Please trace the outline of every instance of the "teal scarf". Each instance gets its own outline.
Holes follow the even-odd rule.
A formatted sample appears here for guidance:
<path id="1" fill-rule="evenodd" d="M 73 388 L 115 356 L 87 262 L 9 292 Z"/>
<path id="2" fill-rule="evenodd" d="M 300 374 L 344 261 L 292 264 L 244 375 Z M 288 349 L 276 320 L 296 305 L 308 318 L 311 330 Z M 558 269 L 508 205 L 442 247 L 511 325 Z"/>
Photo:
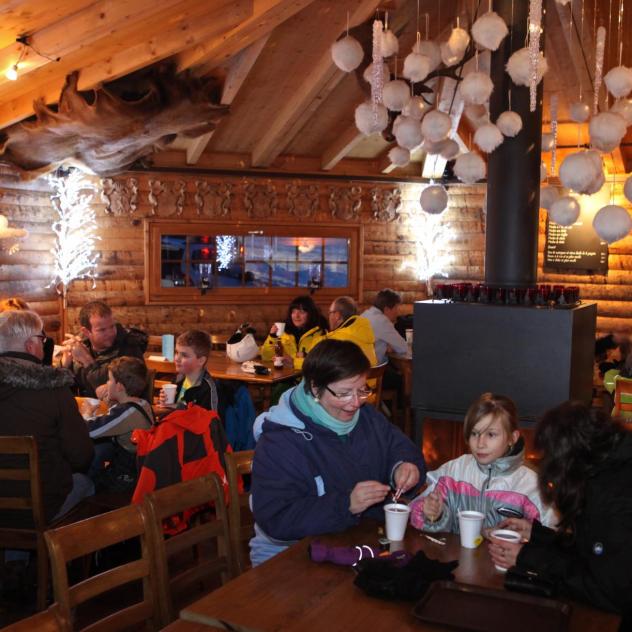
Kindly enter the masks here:
<path id="1" fill-rule="evenodd" d="M 325 409 L 312 395 L 305 392 L 305 384 L 303 379 L 295 388 L 291 397 L 292 402 L 296 405 L 300 412 L 309 417 L 317 424 L 330 430 L 342 437 L 352 432 L 358 422 L 359 416 L 359 408 L 355 413 L 352 419 L 348 422 L 339 420 L 329 414 Z"/>

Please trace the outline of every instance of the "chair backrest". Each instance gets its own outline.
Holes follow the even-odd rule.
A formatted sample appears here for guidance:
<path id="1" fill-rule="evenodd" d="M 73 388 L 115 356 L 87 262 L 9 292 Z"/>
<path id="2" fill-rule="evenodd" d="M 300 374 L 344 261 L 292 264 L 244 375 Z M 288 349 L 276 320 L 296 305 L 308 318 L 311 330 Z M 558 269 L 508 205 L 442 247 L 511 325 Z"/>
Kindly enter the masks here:
<path id="1" fill-rule="evenodd" d="M 245 474 L 251 474 L 254 455 L 254 450 L 245 450 L 245 451 L 225 453 L 226 472 L 229 484 L 230 499 L 228 508 L 230 533 L 234 556 L 240 573 L 248 567 L 248 563 L 243 544 L 251 539 L 254 535 L 254 522 L 249 504 L 249 493 L 239 493 L 239 478 Z"/>
<path id="2" fill-rule="evenodd" d="M 112 632 L 151 620 L 157 629 L 159 625 L 157 607 L 156 582 L 149 539 L 146 533 L 147 520 L 143 509 L 135 504 L 62 527 L 45 531 L 45 537 L 50 555 L 55 599 L 58 603 L 63 621 L 73 621 L 72 610 L 83 603 L 117 587 L 136 581 L 142 581 L 142 600 L 115 611 L 88 626 L 91 632 Z M 67 565 L 72 560 L 83 557 L 110 546 L 136 538 L 140 540 L 140 557 L 100 573 L 73 585 L 69 585 Z"/>
<path id="3" fill-rule="evenodd" d="M 158 335 L 148 335 L 148 341 L 147 350 L 154 352 L 162 352 L 162 336 Z"/>
<path id="4" fill-rule="evenodd" d="M 218 476 L 212 473 L 207 475 L 166 487 L 146 495 L 144 501 L 149 520 L 149 526 L 154 554 L 154 563 L 158 580 L 158 599 L 160 606 L 161 623 L 164 627 L 178 616 L 174 604 L 174 597 L 182 595 L 186 589 L 191 600 L 190 589 L 205 578 L 219 579 L 223 582 L 235 576 L 236 570 L 233 559 L 223 487 Z M 200 519 L 196 525 L 192 523 L 188 529 L 165 539 L 163 529 L 163 521 L 173 515 L 198 506 L 202 511 L 200 518 L 208 518 L 207 522 Z M 175 567 L 187 551 L 193 552 L 193 563 L 188 558 L 183 568 Z M 214 507 L 214 512 L 203 510 L 210 502 Z M 205 546 L 201 551 L 200 543 Z"/>
<path id="5" fill-rule="evenodd" d="M 155 392 L 155 387 L 156 369 L 147 369 L 147 381 L 145 389 L 141 397 L 146 400 L 148 403 L 153 405 L 153 401 Z"/>
<path id="6" fill-rule="evenodd" d="M 375 380 L 375 386 L 373 387 L 374 393 L 367 401 L 379 409 L 382 398 L 382 390 L 383 378 L 388 362 L 385 362 L 371 367 L 367 375 L 367 381 L 371 380 Z"/>
<path id="7" fill-rule="evenodd" d="M 632 417 L 632 379 L 619 376 L 615 376 L 615 386 L 614 403 L 613 416 Z"/>
<path id="8" fill-rule="evenodd" d="M 215 334 L 210 335 L 211 343 L 211 350 L 225 350 L 227 341 L 231 336 Z"/>
<path id="9" fill-rule="evenodd" d="M 31 616 L 27 617 L 7 626 L 2 628 L 2 632 L 72 632 L 72 627 L 68 622 L 63 620 L 61 616 L 58 604 L 54 603 L 48 609 Z"/>

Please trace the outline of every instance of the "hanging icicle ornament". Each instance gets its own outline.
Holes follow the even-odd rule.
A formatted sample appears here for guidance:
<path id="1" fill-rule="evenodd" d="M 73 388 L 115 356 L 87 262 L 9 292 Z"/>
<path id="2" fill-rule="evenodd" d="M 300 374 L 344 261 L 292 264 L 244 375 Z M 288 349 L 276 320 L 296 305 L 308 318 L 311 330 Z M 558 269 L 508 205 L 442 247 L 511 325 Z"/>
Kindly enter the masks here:
<path id="1" fill-rule="evenodd" d="M 624 184 L 624 190 L 623 188 L 624 195 L 629 202 L 632 202 L 632 176 L 629 176 L 626 180 Z"/>
<path id="2" fill-rule="evenodd" d="M 448 194 L 446 190 L 442 185 L 432 184 L 424 189 L 420 198 L 420 203 L 423 211 L 432 214 L 440 214 L 447 208 L 448 202 Z"/>
<path id="3" fill-rule="evenodd" d="M 409 164 L 410 160 L 410 151 L 402 147 L 396 146 L 391 148 L 388 154 L 389 159 L 392 164 L 397 167 L 403 167 Z"/>
<path id="4" fill-rule="evenodd" d="M 593 115 L 598 114 L 599 104 L 599 94 L 603 78 L 603 68 L 605 47 L 606 35 L 606 31 L 605 27 L 601 26 L 597 29 L 596 42 L 595 64 L 594 83 Z"/>
<path id="5" fill-rule="evenodd" d="M 590 116 L 590 108 L 588 104 L 579 101 L 571 104 L 570 109 L 570 116 L 571 120 L 579 124 L 586 122 Z"/>
<path id="6" fill-rule="evenodd" d="M 559 193 L 560 191 L 558 187 L 549 186 L 545 186 L 540 188 L 540 207 L 549 210 L 553 203 L 559 199 L 560 195 Z"/>
<path id="7" fill-rule="evenodd" d="M 593 227 L 601 239 L 610 244 L 619 240 L 627 236 L 632 228 L 632 219 L 626 209 L 617 205 L 612 204 L 602 207 L 596 214 L 593 220 Z"/>
<path id="8" fill-rule="evenodd" d="M 503 135 L 507 137 L 515 137 L 521 130 L 523 125 L 522 120 L 519 114 L 510 110 L 501 113 L 496 122 L 496 125 Z"/>
<path id="9" fill-rule="evenodd" d="M 581 194 L 591 195 L 599 191 L 605 182 L 602 159 L 598 152 L 594 150 L 583 150 L 566 156 L 561 163 L 559 171 L 559 177 L 563 186 Z"/>
<path id="10" fill-rule="evenodd" d="M 486 103 L 490 97 L 494 87 L 489 75 L 483 72 L 474 71 L 467 74 L 463 79 L 459 86 L 460 93 L 463 99 L 466 104 L 476 104 L 481 105 Z"/>
<path id="11" fill-rule="evenodd" d="M 536 108 L 537 94 L 537 88 L 539 81 L 540 47 L 540 40 L 542 29 L 541 25 L 542 13 L 542 0 L 530 0 L 529 9 L 529 38 L 528 43 L 530 70 L 529 84 L 530 94 L 530 111 L 534 112 Z"/>
<path id="12" fill-rule="evenodd" d="M 581 209 L 578 201 L 573 196 L 564 196 L 559 198 L 554 202 L 552 203 L 548 213 L 551 220 L 560 225 L 565 227 L 573 225 L 578 219 Z"/>
<path id="13" fill-rule="evenodd" d="M 374 69 L 373 62 L 366 67 L 363 73 L 363 79 L 372 86 L 374 79 Z M 387 64 L 383 62 L 382 65 L 382 86 L 388 81 L 390 80 L 390 72 L 389 68 Z"/>
<path id="14" fill-rule="evenodd" d="M 528 48 L 522 48 L 511 55 L 506 65 L 506 69 L 512 80 L 517 85 L 530 87 L 533 76 L 531 72 L 530 59 L 530 52 Z M 548 69 L 548 64 L 542 53 L 539 52 L 536 74 L 536 83 L 539 83 Z"/>
<path id="15" fill-rule="evenodd" d="M 551 159 L 550 170 L 551 176 L 555 176 L 556 170 L 556 152 L 557 146 L 558 124 L 558 94 L 552 94 L 550 100 L 551 133 L 553 140 L 551 151 Z"/>
<path id="16" fill-rule="evenodd" d="M 469 152 L 459 156 L 455 161 L 454 172 L 458 179 L 467 184 L 473 184 L 479 180 L 484 178 L 486 174 L 486 167 L 485 162 L 480 155 L 474 152 Z"/>
<path id="17" fill-rule="evenodd" d="M 492 153 L 504 140 L 503 136 L 497 126 L 490 122 L 488 122 L 477 129 L 474 135 L 474 141 L 483 152 L 488 153 Z"/>
<path id="18" fill-rule="evenodd" d="M 432 142 L 438 142 L 447 138 L 452 126 L 452 121 L 449 115 L 436 109 L 427 113 L 423 119 L 421 125 L 421 131 L 424 138 Z"/>
<path id="19" fill-rule="evenodd" d="M 627 97 L 632 90 L 632 69 L 620 65 L 609 70 L 604 77 L 604 82 L 609 92 L 616 98 Z"/>
<path id="20" fill-rule="evenodd" d="M 595 115 L 590 119 L 589 130 L 591 145 L 602 152 L 608 152 L 612 151 L 619 146 L 626 133 L 627 129 L 625 121 L 619 114 L 608 111 Z"/>
<path id="21" fill-rule="evenodd" d="M 388 112 L 385 106 L 381 104 L 376 104 L 370 101 L 366 101 L 355 108 L 355 123 L 358 130 L 365 135 L 369 135 L 382 132 L 388 126 L 389 120 Z"/>
<path id="22" fill-rule="evenodd" d="M 492 51 L 496 51 L 504 38 L 508 35 L 509 31 L 506 23 L 495 11 L 490 11 L 477 19 L 472 26 L 472 36 L 474 40 L 479 46 Z"/>
<path id="23" fill-rule="evenodd" d="M 383 101 L 383 88 L 385 84 L 384 77 L 384 65 L 381 45 L 382 39 L 381 37 L 383 28 L 381 20 L 374 20 L 373 25 L 372 58 L 372 64 L 371 97 L 373 120 L 373 126 L 376 127 L 380 126 L 380 120 L 383 116 L 381 109 Z M 358 127 L 358 111 L 356 108 L 356 124 Z M 387 124 L 388 126 L 388 113 L 386 113 Z"/>

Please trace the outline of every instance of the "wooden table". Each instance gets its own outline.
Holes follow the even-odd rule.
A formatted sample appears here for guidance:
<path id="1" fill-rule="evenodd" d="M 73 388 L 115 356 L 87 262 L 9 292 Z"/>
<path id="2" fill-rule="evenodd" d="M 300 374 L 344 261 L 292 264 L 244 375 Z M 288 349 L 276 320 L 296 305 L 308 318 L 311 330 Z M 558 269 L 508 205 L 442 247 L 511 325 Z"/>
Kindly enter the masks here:
<path id="1" fill-rule="evenodd" d="M 241 364 L 230 360 L 224 351 L 211 351 L 208 360 L 206 367 L 213 379 L 241 381 L 261 389 L 264 410 L 269 409 L 271 389 L 274 384 L 300 376 L 301 372 L 291 367 L 285 366 L 279 369 L 273 367 L 273 363 L 258 360 L 254 361 L 270 369 L 270 373 L 266 375 L 247 373 L 241 369 Z M 145 363 L 149 369 L 154 369 L 158 373 L 176 374 L 175 363 L 171 361 L 150 359 L 151 353 L 145 353 Z"/>
<path id="2" fill-rule="evenodd" d="M 246 572 L 239 577 L 187 607 L 180 614 L 182 619 L 214 625 L 224 620 L 241 632 L 264 631 L 287 631 L 302 632 L 330 630 L 385 632 L 399 631 L 445 630 L 436 626 L 422 625 L 411 615 L 412 603 L 385 601 L 367 596 L 353 584 L 354 572 L 351 568 L 326 563 L 316 564 L 308 558 L 307 548 L 311 538 L 306 538 L 262 565 Z M 473 550 L 461 548 L 457 536 L 449 533 L 447 546 L 431 543 L 417 531 L 409 526 L 404 547 L 411 552 L 423 549 L 429 557 L 445 561 L 459 559 L 459 566 L 455 572 L 456 581 L 485 587 L 502 589 L 504 575 L 495 570 L 485 545 Z M 573 603 L 569 632 L 590 631 L 615 632 L 619 625 L 619 617 L 578 604 Z M 362 544 L 377 546 L 378 522 L 364 521 L 361 525 L 344 533 L 318 538 L 330 544 L 344 546 Z"/>

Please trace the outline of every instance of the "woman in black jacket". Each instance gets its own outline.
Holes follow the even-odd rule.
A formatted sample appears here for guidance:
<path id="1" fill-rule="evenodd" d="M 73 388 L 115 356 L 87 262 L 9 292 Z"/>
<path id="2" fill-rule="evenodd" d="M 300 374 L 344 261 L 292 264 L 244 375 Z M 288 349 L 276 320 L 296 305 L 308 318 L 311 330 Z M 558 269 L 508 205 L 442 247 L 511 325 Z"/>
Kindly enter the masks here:
<path id="1" fill-rule="evenodd" d="M 534 571 L 554 581 L 560 594 L 624 616 L 624 629 L 628 629 L 632 613 L 632 435 L 619 422 L 612 420 L 604 413 L 578 402 L 567 402 L 546 413 L 536 428 L 535 443 L 542 456 L 539 468 L 539 482 L 543 499 L 556 507 L 560 518 L 558 532 L 547 528 L 536 522 L 531 524 L 524 520 L 508 519 L 503 525 L 520 531 L 527 542 L 523 544 L 491 543 L 488 548 L 495 563 Z"/>

